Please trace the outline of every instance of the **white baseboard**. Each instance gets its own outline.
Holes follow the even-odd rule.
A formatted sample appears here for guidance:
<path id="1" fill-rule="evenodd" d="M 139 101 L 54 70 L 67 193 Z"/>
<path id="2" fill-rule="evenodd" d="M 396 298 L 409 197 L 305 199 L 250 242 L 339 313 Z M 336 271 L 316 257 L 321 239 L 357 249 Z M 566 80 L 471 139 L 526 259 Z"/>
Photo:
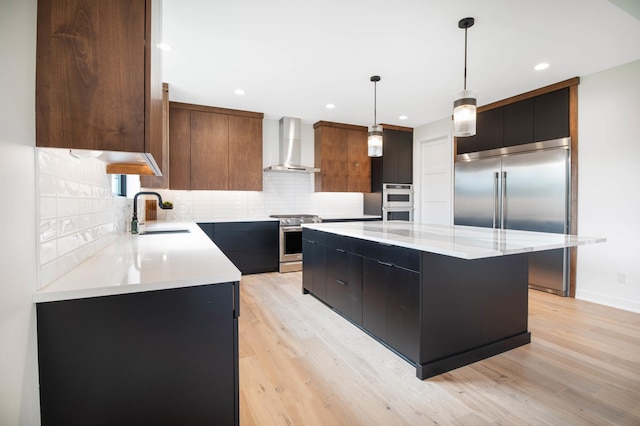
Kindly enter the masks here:
<path id="1" fill-rule="evenodd" d="M 632 300 L 628 300 L 600 293 L 589 291 L 576 289 L 576 299 L 592 302 L 615 308 L 633 312 L 640 313 L 640 302 Z"/>

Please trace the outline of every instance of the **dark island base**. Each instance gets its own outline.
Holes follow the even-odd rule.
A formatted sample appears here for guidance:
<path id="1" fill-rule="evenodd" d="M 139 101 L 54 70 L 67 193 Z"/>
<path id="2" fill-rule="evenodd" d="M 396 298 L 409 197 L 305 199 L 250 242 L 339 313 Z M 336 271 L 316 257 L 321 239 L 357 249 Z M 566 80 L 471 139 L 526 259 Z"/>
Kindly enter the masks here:
<path id="1" fill-rule="evenodd" d="M 524 345 L 530 343 L 531 339 L 531 333 L 527 332 L 522 334 L 469 351 L 443 359 L 416 366 L 416 376 L 421 380 L 436 376 L 441 374 L 473 363 Z"/>
<path id="2" fill-rule="evenodd" d="M 469 260 L 322 232 L 317 230 L 303 229 L 303 253 L 304 259 L 302 292 L 311 294 L 413 365 L 418 378 L 426 379 L 530 343 L 531 335 L 528 329 L 528 279 L 529 257 L 528 253 Z"/>

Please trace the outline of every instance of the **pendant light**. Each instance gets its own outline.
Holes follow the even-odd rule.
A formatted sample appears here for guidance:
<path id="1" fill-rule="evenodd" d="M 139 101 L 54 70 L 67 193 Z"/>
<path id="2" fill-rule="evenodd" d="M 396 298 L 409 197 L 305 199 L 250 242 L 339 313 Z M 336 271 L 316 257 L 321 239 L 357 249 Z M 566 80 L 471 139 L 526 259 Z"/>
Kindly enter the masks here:
<path id="1" fill-rule="evenodd" d="M 383 130 L 382 126 L 377 124 L 376 117 L 377 91 L 377 82 L 381 80 L 380 76 L 371 76 L 370 79 L 374 84 L 374 125 L 369 127 L 368 132 L 368 157 L 381 157 L 383 150 Z"/>
<path id="2" fill-rule="evenodd" d="M 467 72 L 467 29 L 474 25 L 474 18 L 469 17 L 459 20 L 458 27 L 465 30 L 465 50 L 464 73 L 464 89 L 455 94 L 454 101 L 453 119 L 454 123 L 454 136 L 459 137 L 466 137 L 476 135 L 476 105 L 477 103 L 475 90 L 467 90 L 466 82 Z"/>

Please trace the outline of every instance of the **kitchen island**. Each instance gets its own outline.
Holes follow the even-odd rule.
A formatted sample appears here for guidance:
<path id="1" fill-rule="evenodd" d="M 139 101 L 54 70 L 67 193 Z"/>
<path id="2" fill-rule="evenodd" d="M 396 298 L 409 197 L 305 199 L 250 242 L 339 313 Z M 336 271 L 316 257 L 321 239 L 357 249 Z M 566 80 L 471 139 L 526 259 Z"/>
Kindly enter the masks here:
<path id="1" fill-rule="evenodd" d="M 602 238 L 459 226 L 431 225 L 399 221 L 308 224 L 303 226 L 303 292 L 312 294 L 415 366 L 417 378 L 425 379 L 531 342 L 531 336 L 528 330 L 528 253 L 606 241 Z"/>
<path id="2" fill-rule="evenodd" d="M 141 235 L 123 234 L 114 242 L 32 296 L 37 310 L 38 354 L 42 424 L 120 424 L 239 424 L 238 347 L 239 285 L 241 273 L 195 223 L 171 223 L 147 227 Z"/>

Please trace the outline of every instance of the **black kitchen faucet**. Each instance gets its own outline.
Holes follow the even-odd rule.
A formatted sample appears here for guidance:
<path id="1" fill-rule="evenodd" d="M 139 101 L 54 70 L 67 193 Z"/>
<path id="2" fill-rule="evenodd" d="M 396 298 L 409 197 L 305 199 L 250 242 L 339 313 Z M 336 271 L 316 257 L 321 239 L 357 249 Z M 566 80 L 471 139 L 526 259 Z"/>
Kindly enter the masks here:
<path id="1" fill-rule="evenodd" d="M 159 193 L 150 191 L 142 191 L 135 194 L 133 201 L 133 214 L 131 224 L 131 233 L 136 234 L 138 233 L 138 229 L 137 206 L 137 200 L 140 195 L 153 195 L 157 196 L 158 200 L 158 206 L 162 209 L 173 209 L 173 205 L 168 203 L 165 207 L 165 203 L 163 203 L 161 195 Z"/>

